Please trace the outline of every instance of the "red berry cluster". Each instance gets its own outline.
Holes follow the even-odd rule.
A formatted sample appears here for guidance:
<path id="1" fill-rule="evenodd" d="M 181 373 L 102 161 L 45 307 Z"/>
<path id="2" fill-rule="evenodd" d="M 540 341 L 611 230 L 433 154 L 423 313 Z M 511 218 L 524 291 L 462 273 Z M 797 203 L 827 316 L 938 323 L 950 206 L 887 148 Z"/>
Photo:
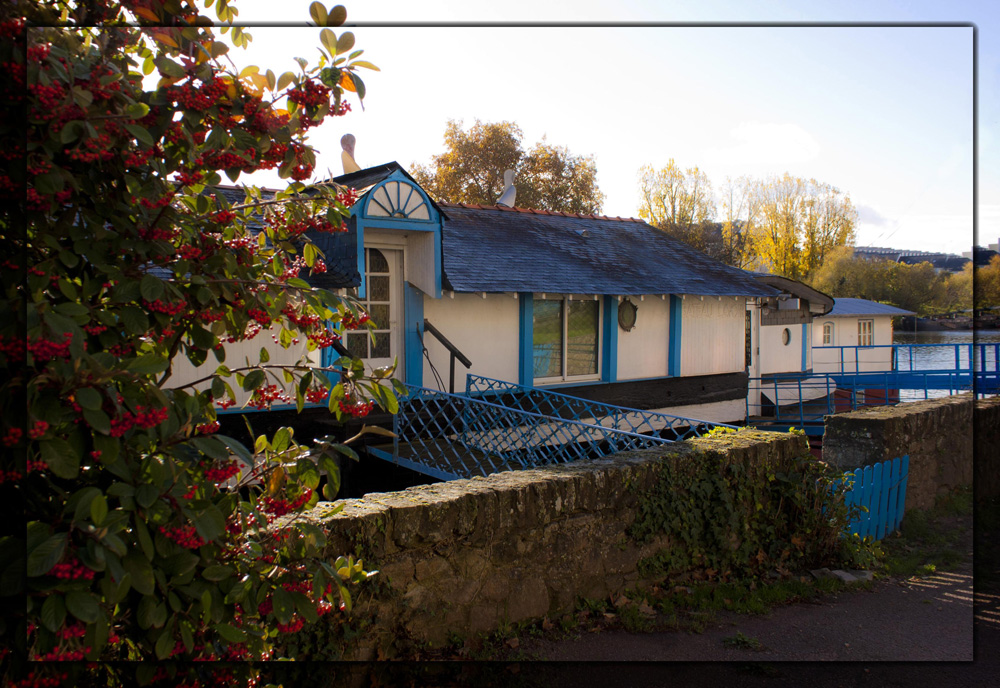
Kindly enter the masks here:
<path id="1" fill-rule="evenodd" d="M 250 317 L 253 320 L 263 327 L 270 327 L 272 320 L 271 316 L 263 309 L 255 307 L 248 309 L 247 313 Z"/>
<path id="2" fill-rule="evenodd" d="M 366 402 L 361 400 L 351 401 L 348 397 L 339 402 L 339 407 L 342 413 L 355 417 L 363 417 L 368 415 L 374 406 L 373 402 Z"/>
<path id="3" fill-rule="evenodd" d="M 315 403 L 321 403 L 329 397 L 329 390 L 325 387 L 313 387 L 306 391 L 305 397 L 308 402 Z"/>
<path id="4" fill-rule="evenodd" d="M 216 433 L 220 429 L 220 425 L 218 421 L 214 421 L 196 425 L 195 430 L 197 434 L 206 435 Z"/>
<path id="5" fill-rule="evenodd" d="M 204 545 L 206 541 L 197 535 L 196 528 L 192 525 L 185 525 L 172 527 L 166 526 L 161 526 L 159 531 L 167 538 L 184 548 L 189 549 L 196 549 Z"/>
<path id="6" fill-rule="evenodd" d="M 350 330 L 356 330 L 370 322 L 370 318 L 367 312 L 361 312 L 361 316 L 356 318 L 352 311 L 346 311 L 342 320 L 343 327 Z"/>
<path id="7" fill-rule="evenodd" d="M 322 274 L 327 272 L 327 267 L 325 263 L 322 259 L 316 259 L 311 267 L 311 274 Z"/>
<path id="8" fill-rule="evenodd" d="M 146 241 L 158 241 L 156 240 L 171 241 L 176 239 L 179 233 L 177 229 L 173 228 L 141 227 L 138 230 L 139 237 Z"/>
<path id="9" fill-rule="evenodd" d="M 288 95 L 288 101 L 307 107 L 316 108 L 325 103 L 329 103 L 329 99 L 330 87 L 311 79 L 304 82 L 294 89 Z"/>
<path id="10" fill-rule="evenodd" d="M 44 421 L 36 421 L 28 433 L 29 438 L 35 440 L 39 439 L 44 436 L 50 427 L 48 423 Z"/>
<path id="11" fill-rule="evenodd" d="M 7 431 L 2 440 L 2 443 L 7 447 L 15 447 L 22 439 L 24 434 L 22 429 L 18 427 L 10 427 Z"/>
<path id="12" fill-rule="evenodd" d="M 68 678 L 68 673 L 42 675 L 42 671 L 31 670 L 24 678 L 12 682 L 11 688 L 57 688 L 63 685 Z"/>
<path id="13" fill-rule="evenodd" d="M 252 394 L 247 406 L 260 410 L 268 408 L 276 401 L 289 403 L 291 400 L 287 394 L 276 385 L 272 384 L 255 389 Z"/>
<path id="14" fill-rule="evenodd" d="M 44 661 L 48 662 L 63 661 L 82 661 L 85 657 L 85 652 L 81 649 L 69 649 L 63 650 L 56 648 L 47 653 L 33 658 L 36 661 Z"/>
<path id="15" fill-rule="evenodd" d="M 98 323 L 93 324 L 89 324 L 84 326 L 84 330 L 91 335 L 98 335 L 108 329 L 105 325 Z"/>
<path id="16" fill-rule="evenodd" d="M 36 362 L 45 362 L 56 359 L 68 359 L 70 355 L 70 347 L 72 334 L 67 332 L 62 334 L 63 340 L 62 342 L 41 338 L 28 341 L 28 350 L 32 355 Z"/>
<path id="17" fill-rule="evenodd" d="M 279 517 L 298 510 L 309 501 L 312 495 L 312 490 L 307 488 L 299 497 L 290 502 L 285 498 L 276 499 L 266 496 L 262 498 L 263 507 L 264 511 L 275 517 Z"/>
<path id="18" fill-rule="evenodd" d="M 24 340 L 16 337 L 7 338 L 6 336 L 0 334 L 0 353 L 6 357 L 9 363 L 19 363 L 24 360 L 26 347 Z"/>
<path id="19" fill-rule="evenodd" d="M 123 435 L 135 426 L 146 429 L 158 425 L 167 419 L 169 413 L 166 408 L 149 409 L 137 404 L 135 414 L 125 411 L 120 417 L 111 419 L 110 423 L 111 427 L 109 434 L 113 437 L 119 437 Z"/>
<path id="20" fill-rule="evenodd" d="M 157 199 L 142 198 L 138 199 L 138 203 L 145 208 L 152 210 L 157 210 L 166 207 L 172 200 L 174 195 L 173 191 Z"/>
<path id="21" fill-rule="evenodd" d="M 183 85 L 176 86 L 170 89 L 170 95 L 183 109 L 198 111 L 206 110 L 216 104 L 226 92 L 228 85 L 226 81 L 217 77 L 208 82 L 197 86 L 193 80 Z"/>
<path id="22" fill-rule="evenodd" d="M 231 478 L 240 474 L 240 469 L 239 464 L 235 459 L 225 463 L 221 467 L 215 468 L 211 468 L 205 471 L 205 478 L 218 483 L 223 483 Z"/>
<path id="23" fill-rule="evenodd" d="M 8 470 L 0 469 L 0 484 L 8 482 L 18 482 L 24 477 L 18 469 L 12 469 Z"/>
<path id="24" fill-rule="evenodd" d="M 177 173 L 176 181 L 181 186 L 188 186 L 196 184 L 202 181 L 204 177 L 204 173 L 199 170 L 182 170 Z"/>
<path id="25" fill-rule="evenodd" d="M 58 563 L 49 571 L 50 575 L 63 580 L 90 580 L 94 578 L 95 572 L 91 569 L 84 566 L 75 557 L 71 557 L 67 561 Z"/>
<path id="26" fill-rule="evenodd" d="M 213 221 L 220 224 L 226 224 L 232 221 L 236 216 L 236 212 L 231 210 L 223 210 L 216 213 L 211 217 Z"/>
<path id="27" fill-rule="evenodd" d="M 307 339 L 315 344 L 318 349 L 326 348 L 332 346 L 341 339 L 340 336 L 330 329 L 324 328 L 317 332 L 307 333 Z"/>
<path id="28" fill-rule="evenodd" d="M 308 312 L 298 312 L 292 304 L 287 304 L 282 310 L 282 314 L 301 329 L 308 329 L 316 326 L 320 324 L 321 320 L 317 314 Z"/>
<path id="29" fill-rule="evenodd" d="M 160 299 L 151 302 L 144 299 L 144 303 L 149 310 L 162 313 L 169 315 L 175 315 L 186 310 L 188 304 L 184 301 L 169 303 L 165 302 Z"/>
<path id="30" fill-rule="evenodd" d="M 68 156 L 75 161 L 83 163 L 92 163 L 110 160 L 116 156 L 118 152 L 111 146 L 111 136 L 107 133 L 101 133 L 96 137 L 92 137 L 83 141 L 82 145 L 67 151 Z"/>
<path id="31" fill-rule="evenodd" d="M 41 460 L 32 459 L 28 459 L 26 467 L 27 472 L 29 473 L 37 471 L 43 471 L 48 469 L 47 463 Z"/>
<path id="32" fill-rule="evenodd" d="M 231 407 L 235 405 L 235 400 L 228 398 L 224 398 L 226 399 L 219 400 L 215 402 L 216 406 L 221 407 L 219 408 L 225 409 Z"/>
<path id="33" fill-rule="evenodd" d="M 335 199 L 346 207 L 350 208 L 355 204 L 358 198 L 358 191 L 352 188 L 347 188 L 337 194 Z"/>

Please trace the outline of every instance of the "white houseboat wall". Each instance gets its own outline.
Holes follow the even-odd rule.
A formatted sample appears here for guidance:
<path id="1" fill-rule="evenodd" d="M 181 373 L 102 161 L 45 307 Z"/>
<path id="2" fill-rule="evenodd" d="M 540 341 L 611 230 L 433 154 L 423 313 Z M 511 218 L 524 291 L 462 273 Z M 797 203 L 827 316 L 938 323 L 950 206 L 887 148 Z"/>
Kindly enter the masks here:
<path id="1" fill-rule="evenodd" d="M 814 371 L 823 373 L 886 371 L 893 369 L 893 331 L 892 318 L 914 314 L 910 311 L 868 300 L 856 298 L 837 298 L 832 310 L 816 321 L 812 337 Z"/>
<path id="2" fill-rule="evenodd" d="M 764 406 L 776 403 L 780 406 L 816 399 L 824 395 L 821 385 L 811 384 L 808 375 L 814 371 L 812 340 L 815 319 L 828 313 L 835 301 L 829 296 L 795 280 L 766 273 L 753 273 L 759 281 L 780 291 L 777 297 L 756 300 L 749 308 L 748 320 L 752 329 L 756 331 L 755 360 L 751 360 L 748 405 L 751 415 L 757 415 Z M 791 375 L 807 377 L 801 387 L 797 381 L 777 384 L 769 383 L 769 379 Z"/>
<path id="3" fill-rule="evenodd" d="M 466 373 L 545 388 L 602 402 L 718 422 L 740 421 L 745 417 L 748 381 L 746 312 L 755 305 L 780 293 L 743 271 L 723 265 L 639 220 L 490 206 L 437 203 L 395 162 L 339 176 L 333 181 L 359 190 L 347 233 L 315 236 L 329 269 L 317 285 L 356 293 L 377 326 L 374 345 L 363 331 L 343 333 L 345 345 L 371 368 L 397 361 L 396 378 L 412 385 L 463 392 Z M 265 331 L 251 341 L 226 345 L 229 367 L 256 360 L 261 346 L 269 350 L 271 362 L 293 362 L 305 353 L 304 342 L 285 351 Z M 197 369 L 184 362 L 176 364 L 171 381 L 178 386 L 212 373 L 218 363 L 212 357 Z M 459 364 L 454 382 L 449 379 L 451 354 L 424 324 L 431 325 L 471 362 L 469 369 Z M 311 362 L 329 366 L 339 355 L 329 348 L 307 355 Z"/>

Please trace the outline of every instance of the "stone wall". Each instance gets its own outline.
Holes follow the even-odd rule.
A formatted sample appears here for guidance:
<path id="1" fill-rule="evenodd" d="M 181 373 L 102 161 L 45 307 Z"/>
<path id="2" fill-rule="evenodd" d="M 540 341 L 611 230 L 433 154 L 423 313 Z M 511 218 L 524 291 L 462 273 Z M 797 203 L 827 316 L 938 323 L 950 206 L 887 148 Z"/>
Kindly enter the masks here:
<path id="1" fill-rule="evenodd" d="M 976 401 L 973 417 L 974 441 L 974 476 L 975 498 L 980 501 L 1000 497 L 1000 397 Z"/>
<path id="2" fill-rule="evenodd" d="M 395 649 L 407 643 L 441 645 L 453 630 L 468 634 L 495 630 L 503 624 L 571 612 L 579 598 L 601 598 L 645 583 L 638 572 L 638 562 L 668 545 L 661 539 L 638 545 L 626 535 L 635 518 L 639 494 L 657 480 L 656 466 L 665 458 L 705 452 L 730 460 L 775 461 L 802 455 L 808 450 L 805 436 L 746 431 L 735 434 L 693 440 L 656 449 L 621 454 L 606 459 L 520 471 L 409 488 L 401 492 L 369 494 L 360 499 L 344 500 L 342 512 L 327 517 L 330 505 L 321 504 L 308 515 L 327 529 L 330 553 L 357 553 L 369 568 L 378 568 L 378 575 L 359 589 L 353 616 L 367 625 L 361 637 L 345 645 L 353 648 L 344 659 L 392 658 Z"/>
<path id="3" fill-rule="evenodd" d="M 993 438 L 999 433 L 996 427 L 1000 405 L 996 399 L 976 402 L 969 393 L 944 398 L 869 409 L 826 417 L 823 441 L 823 459 L 829 463 L 848 470 L 909 454 L 910 471 L 907 488 L 906 507 L 925 509 L 932 507 L 937 496 L 973 482 L 973 439 L 974 407 L 982 409 L 976 412 L 977 425 L 992 425 Z M 980 446 L 982 456 L 989 453 L 988 447 Z"/>

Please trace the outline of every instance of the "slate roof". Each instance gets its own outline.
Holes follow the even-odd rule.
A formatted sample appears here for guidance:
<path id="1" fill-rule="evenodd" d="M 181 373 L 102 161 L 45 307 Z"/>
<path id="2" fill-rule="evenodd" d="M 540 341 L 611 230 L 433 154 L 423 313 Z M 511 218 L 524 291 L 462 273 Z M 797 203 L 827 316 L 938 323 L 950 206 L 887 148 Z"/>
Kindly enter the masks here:
<path id="1" fill-rule="evenodd" d="M 780 292 L 754 279 L 751 274 L 722 264 L 639 220 L 490 206 L 441 203 L 447 213 L 442 232 L 443 287 L 458 292 L 521 292 L 632 295 L 655 294 L 680 294 L 748 296 L 775 296 Z"/>
<path id="2" fill-rule="evenodd" d="M 913 312 L 873 301 L 857 298 L 835 298 L 834 303 L 834 308 L 826 315 L 833 316 L 887 315 L 891 316 L 914 315 Z"/>

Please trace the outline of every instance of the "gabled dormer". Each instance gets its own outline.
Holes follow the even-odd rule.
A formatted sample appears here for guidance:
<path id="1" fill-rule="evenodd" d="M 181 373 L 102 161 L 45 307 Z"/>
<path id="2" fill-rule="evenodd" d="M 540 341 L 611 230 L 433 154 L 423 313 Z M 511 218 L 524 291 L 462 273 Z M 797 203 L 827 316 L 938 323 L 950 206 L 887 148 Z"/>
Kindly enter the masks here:
<path id="1" fill-rule="evenodd" d="M 441 298 L 442 284 L 441 229 L 443 212 L 411 176 L 394 162 L 336 177 L 333 181 L 358 190 L 361 194 L 351 210 L 351 232 L 355 234 L 357 243 L 357 268 L 361 278 L 358 294 L 365 299 L 368 288 L 365 276 L 365 252 L 361 249 L 369 245 L 368 239 L 379 236 L 399 242 L 404 251 L 406 281 L 432 298 Z"/>

